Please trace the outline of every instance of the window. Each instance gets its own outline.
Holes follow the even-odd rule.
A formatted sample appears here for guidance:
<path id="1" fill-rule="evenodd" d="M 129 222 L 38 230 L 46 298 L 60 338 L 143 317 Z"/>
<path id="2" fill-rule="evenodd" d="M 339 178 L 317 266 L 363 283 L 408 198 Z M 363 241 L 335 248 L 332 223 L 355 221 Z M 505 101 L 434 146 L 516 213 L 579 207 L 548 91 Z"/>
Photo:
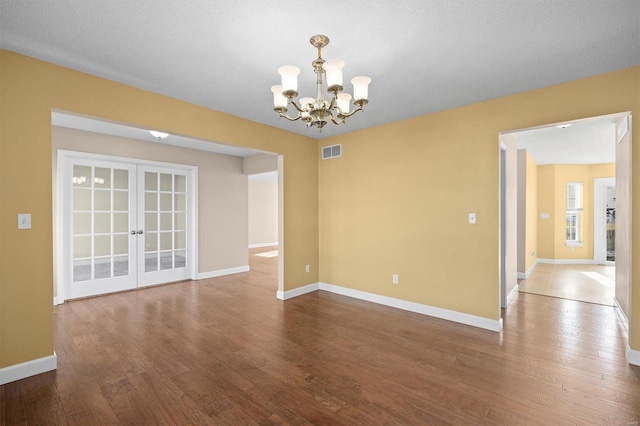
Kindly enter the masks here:
<path id="1" fill-rule="evenodd" d="M 578 182 L 568 182 L 566 185 L 566 245 L 582 245 L 581 234 L 582 236 L 582 212 L 583 208 L 582 199 L 582 183 Z"/>

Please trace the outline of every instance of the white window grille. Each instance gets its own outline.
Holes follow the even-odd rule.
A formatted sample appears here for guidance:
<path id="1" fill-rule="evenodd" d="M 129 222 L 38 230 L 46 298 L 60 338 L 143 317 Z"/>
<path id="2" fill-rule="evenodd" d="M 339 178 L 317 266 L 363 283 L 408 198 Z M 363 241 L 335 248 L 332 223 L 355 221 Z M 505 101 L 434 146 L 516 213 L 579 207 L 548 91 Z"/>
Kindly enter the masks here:
<path id="1" fill-rule="evenodd" d="M 583 184 L 580 182 L 568 182 L 566 185 L 566 245 L 582 245 L 582 232 L 583 188 Z"/>

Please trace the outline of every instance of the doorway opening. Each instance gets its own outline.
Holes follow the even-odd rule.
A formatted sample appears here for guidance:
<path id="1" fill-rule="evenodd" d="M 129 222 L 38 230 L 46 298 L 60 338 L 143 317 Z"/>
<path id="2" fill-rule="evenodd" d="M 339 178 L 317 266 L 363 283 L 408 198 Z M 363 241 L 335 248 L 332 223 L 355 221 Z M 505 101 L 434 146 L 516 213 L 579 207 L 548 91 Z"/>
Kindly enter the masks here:
<path id="1" fill-rule="evenodd" d="M 62 283 L 56 292 L 61 300 L 85 297 L 196 278 L 197 238 L 197 180 L 195 167 L 136 161 L 128 159 L 63 150 L 58 150 L 57 160 L 57 199 L 60 257 L 57 265 Z"/>
<path id="2" fill-rule="evenodd" d="M 277 158 L 270 156 L 257 156 L 252 160 L 246 160 L 245 165 L 245 172 L 249 172 L 248 181 L 248 235 L 249 261 L 250 269 L 258 274 L 255 284 L 261 288 L 275 289 L 277 285 L 277 277 L 278 261 L 282 254 L 279 248 L 279 174 L 277 168 Z M 260 162 L 260 167 L 255 166 Z M 257 171 L 261 173 L 250 173 Z M 263 171 L 267 169 L 271 171 Z"/>
<path id="3" fill-rule="evenodd" d="M 89 277 L 95 282 L 103 280 L 102 264 L 108 258 L 111 262 L 109 279 L 122 277 L 125 269 L 137 276 L 151 273 L 147 269 L 157 265 L 157 275 L 164 275 L 174 269 L 189 270 L 187 275 L 154 281 L 147 285 L 190 279 L 202 280 L 250 271 L 247 238 L 247 187 L 248 177 L 243 168 L 246 159 L 262 155 L 272 157 L 278 174 L 278 191 L 282 190 L 283 156 L 254 150 L 175 135 L 162 140 L 154 138 L 148 130 L 60 111 L 52 111 L 54 246 L 53 251 L 54 285 L 54 305 L 72 297 L 84 297 L 86 294 L 64 292 L 73 280 L 73 267 L 66 269 L 72 271 L 65 276 L 65 263 L 73 263 L 74 249 L 65 248 L 62 222 L 66 216 L 70 222 L 74 213 L 92 218 L 88 232 L 77 236 L 90 237 L 76 243 L 91 241 L 91 255 L 76 259 L 80 278 L 81 260 L 89 265 Z M 58 151 L 79 152 L 96 160 L 98 155 L 119 159 L 119 164 L 111 167 L 93 166 L 84 175 L 102 198 L 106 189 L 95 187 L 94 180 L 107 170 L 112 181 L 108 198 L 115 210 L 106 212 L 101 205 L 96 211 L 70 210 L 67 214 L 59 209 L 63 185 L 58 185 Z M 116 175 L 121 176 L 126 162 L 135 163 L 132 170 L 127 170 L 127 178 L 138 190 L 121 188 L 113 182 Z M 272 291 L 276 293 L 283 288 L 284 262 L 280 254 Z M 277 213 L 279 223 L 277 243 L 281 254 L 283 237 L 283 204 L 279 203 Z M 109 235 L 104 227 L 96 229 L 96 219 L 105 219 L 109 214 Z M 196 202 L 190 209 L 183 210 L 179 205 L 183 199 Z M 182 223 L 182 217 L 194 213 L 192 225 Z M 134 256 L 123 270 L 124 254 Z M 121 192 L 131 197 L 123 208 Z M 74 175 L 72 166 L 66 180 L 71 182 Z M 146 208 L 151 205 L 152 197 L 158 203 L 155 209 Z M 183 188 L 191 188 L 196 192 L 190 196 Z M 130 248 L 132 244 L 145 248 L 141 251 Z M 182 186 L 182 175 L 188 179 L 186 187 Z M 128 218 L 124 232 L 122 217 Z M 119 205 L 112 204 L 117 194 Z M 157 188 L 146 187 L 154 181 Z M 191 253 L 187 253 L 188 245 L 193 245 Z M 195 173 L 190 183 L 188 173 Z M 119 268 L 112 267 L 117 259 Z M 171 254 L 171 269 L 167 266 Z M 142 251 L 144 260 L 138 260 Z M 117 288 L 108 292 L 128 289 Z M 73 242 L 74 235 L 70 234 L 69 239 Z"/>
<path id="4" fill-rule="evenodd" d="M 630 218 L 631 170 L 630 157 L 631 141 L 630 126 L 631 116 L 627 112 L 500 133 L 501 142 L 509 138 L 515 139 L 517 154 L 518 218 L 517 225 L 506 230 L 507 237 L 510 230 L 518 236 L 518 258 L 517 267 L 518 291 L 618 306 L 623 313 L 629 313 L 627 302 L 630 298 L 630 262 L 621 262 L 621 257 L 630 257 Z M 598 293 L 595 298 L 589 295 L 590 290 Z"/>

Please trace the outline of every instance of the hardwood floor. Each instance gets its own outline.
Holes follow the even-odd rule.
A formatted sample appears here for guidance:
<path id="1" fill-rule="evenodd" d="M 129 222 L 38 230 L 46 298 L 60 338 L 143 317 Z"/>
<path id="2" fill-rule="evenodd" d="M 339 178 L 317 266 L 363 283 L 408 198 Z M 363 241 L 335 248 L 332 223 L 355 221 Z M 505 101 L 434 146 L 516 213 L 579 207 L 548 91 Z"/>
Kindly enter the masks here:
<path id="1" fill-rule="evenodd" d="M 615 294 L 615 266 L 579 264 L 565 265 L 555 265 L 539 263 L 528 278 L 520 282 L 518 291 L 587 302 L 613 306 Z"/>
<path id="2" fill-rule="evenodd" d="M 390 424 L 634 424 L 640 420 L 640 369 L 625 362 L 626 333 L 611 307 L 522 293 L 517 295 L 504 315 L 504 332 L 496 333 L 323 292 L 316 292 L 283 302 L 275 299 L 277 258 L 250 257 L 252 272 L 194 282 L 187 282 L 65 303 L 55 308 L 55 342 L 59 370 L 0 386 L 0 424 L 24 424 L 328 424 L 367 425 Z"/>

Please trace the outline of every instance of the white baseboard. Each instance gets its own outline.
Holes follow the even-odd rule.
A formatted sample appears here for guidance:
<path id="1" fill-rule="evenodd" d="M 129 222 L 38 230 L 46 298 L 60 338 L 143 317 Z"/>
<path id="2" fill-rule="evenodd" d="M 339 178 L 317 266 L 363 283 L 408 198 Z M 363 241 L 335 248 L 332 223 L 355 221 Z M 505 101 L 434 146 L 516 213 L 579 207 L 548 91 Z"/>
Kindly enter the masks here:
<path id="1" fill-rule="evenodd" d="M 278 246 L 278 242 L 277 241 L 275 242 L 264 243 L 254 244 L 249 244 L 248 247 L 249 249 L 265 247 Z"/>
<path id="2" fill-rule="evenodd" d="M 621 321 L 627 332 L 628 334 L 629 328 L 629 321 L 627 317 L 616 298 L 614 296 L 614 307 Z"/>
<path id="3" fill-rule="evenodd" d="M 627 362 L 630 364 L 637 365 L 635 366 L 640 366 L 640 351 L 632 350 L 627 344 L 626 354 Z"/>
<path id="4" fill-rule="evenodd" d="M 481 328 L 497 332 L 502 330 L 503 321 L 502 318 L 494 320 L 459 312 L 394 298 L 324 283 L 319 283 L 320 290 L 326 291 L 350 297 L 375 303 L 396 308 L 421 314 Z"/>
<path id="5" fill-rule="evenodd" d="M 485 329 L 498 332 L 502 330 L 503 321 L 502 318 L 494 320 L 454 311 L 422 304 L 347 288 L 321 282 L 312 284 L 286 291 L 278 291 L 276 297 L 281 300 L 285 300 L 319 290 L 330 292 L 341 295 L 417 313 Z"/>
<path id="6" fill-rule="evenodd" d="M 507 296 L 507 298 L 506 305 L 508 306 L 509 304 L 518 292 L 519 287 L 517 283 L 516 283 L 512 290 L 510 292 Z"/>
<path id="7" fill-rule="evenodd" d="M 281 300 L 286 300 L 312 292 L 319 290 L 319 283 L 314 283 L 305 286 L 286 291 L 277 291 L 276 297 Z"/>
<path id="8" fill-rule="evenodd" d="M 588 265 L 596 264 L 593 259 L 548 259 L 538 258 L 536 262 L 546 264 L 562 265 L 585 264 L 590 264 Z"/>
<path id="9" fill-rule="evenodd" d="M 527 271 L 523 273 L 522 272 L 518 272 L 517 274 L 517 278 L 520 279 L 527 279 L 535 269 L 538 263 L 538 258 L 535 259 L 535 260 Z"/>
<path id="10" fill-rule="evenodd" d="M 57 357 L 54 351 L 54 355 L 48 356 L 3 368 L 0 369 L 0 385 L 8 383 L 53 370 L 57 369 Z"/>
<path id="11" fill-rule="evenodd" d="M 246 272 L 250 271 L 250 267 L 248 266 L 244 266 L 219 270 L 202 273 L 199 273 L 197 278 L 198 280 L 217 277 L 221 276 L 234 274 Z"/>

